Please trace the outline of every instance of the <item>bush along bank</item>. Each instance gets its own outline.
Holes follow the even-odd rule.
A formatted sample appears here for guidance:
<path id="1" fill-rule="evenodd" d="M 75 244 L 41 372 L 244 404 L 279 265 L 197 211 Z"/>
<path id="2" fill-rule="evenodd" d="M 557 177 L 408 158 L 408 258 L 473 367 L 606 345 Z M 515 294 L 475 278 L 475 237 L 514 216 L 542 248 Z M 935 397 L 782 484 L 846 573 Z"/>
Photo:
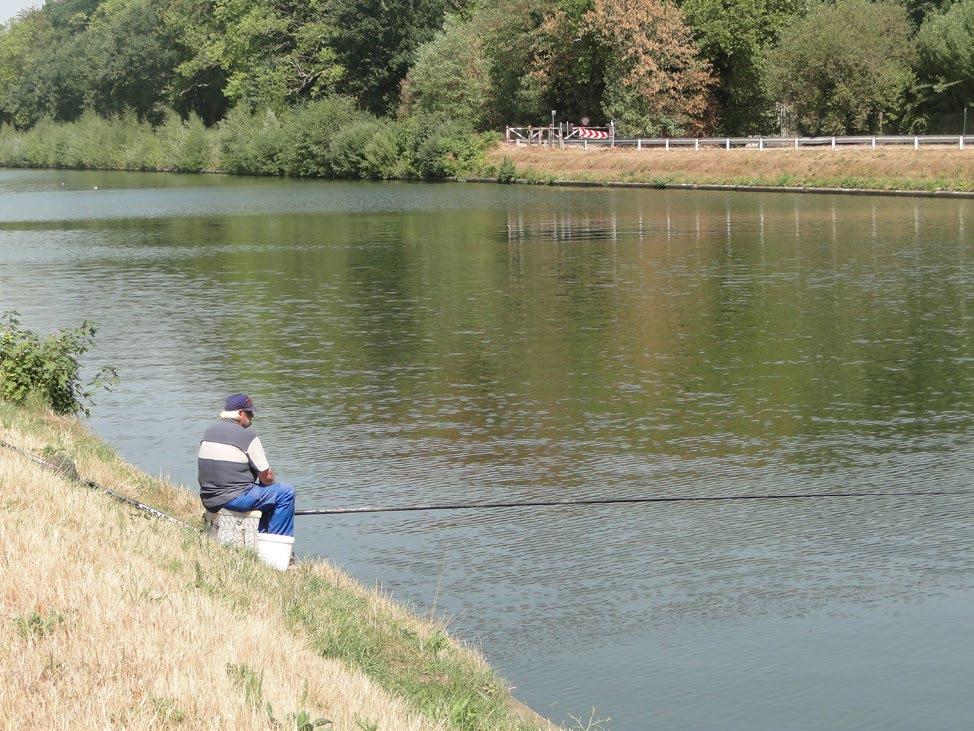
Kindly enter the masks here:
<path id="1" fill-rule="evenodd" d="M 0 441 L 51 460 L 70 459 L 83 477 L 165 512 L 195 528 L 159 520 L 38 465 L 20 453 L 0 446 L 0 555 L 5 561 L 0 577 L 0 665 L 10 671 L 0 696 L 0 714 L 13 727 L 107 726 L 144 727 L 186 725 L 190 727 L 393 729 L 534 729 L 551 727 L 513 699 L 509 689 L 480 655 L 448 636 L 443 622 L 419 617 L 324 561 L 308 561 L 283 574 L 265 565 L 251 552 L 217 545 L 201 534 L 201 505 L 191 491 L 136 469 L 88 431 L 74 415 L 90 402 L 90 388 L 77 378 L 77 360 L 90 341 L 88 325 L 41 339 L 9 318 L 0 327 L 0 356 L 17 349 L 21 357 L 44 362 L 50 352 L 69 387 L 50 390 L 36 370 L 10 369 L 11 358 L 0 358 L 0 382 L 32 386 L 7 389 L 0 399 Z"/>
<path id="2" fill-rule="evenodd" d="M 73 122 L 42 121 L 22 131 L 9 124 L 0 126 L 0 165 L 10 167 L 199 172 L 327 178 L 388 180 L 464 178 L 484 174 L 487 150 L 496 142 L 497 134 L 472 132 L 464 125 L 440 118 L 413 116 L 396 120 L 377 117 L 358 108 L 349 97 L 333 96 L 281 111 L 251 112 L 238 105 L 218 125 L 208 128 L 194 115 L 184 120 L 174 113 L 165 114 L 161 123 L 155 126 L 129 113 L 106 118 L 89 111 Z"/>

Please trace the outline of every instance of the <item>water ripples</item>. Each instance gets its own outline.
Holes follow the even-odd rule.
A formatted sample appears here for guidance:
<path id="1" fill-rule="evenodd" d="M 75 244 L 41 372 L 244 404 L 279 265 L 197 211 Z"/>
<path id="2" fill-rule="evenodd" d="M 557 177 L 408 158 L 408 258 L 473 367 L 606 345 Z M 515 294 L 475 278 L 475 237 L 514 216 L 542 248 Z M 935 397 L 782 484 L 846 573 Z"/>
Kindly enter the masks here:
<path id="1" fill-rule="evenodd" d="M 0 305 L 20 309 L 31 326 L 52 327 L 87 317 L 102 325 L 94 361 L 115 363 L 124 376 L 120 389 L 100 399 L 93 425 L 133 461 L 192 483 L 195 442 L 226 392 L 246 389 L 261 406 L 256 425 L 278 470 L 299 486 L 301 507 L 572 498 L 969 489 L 969 467 L 974 457 L 974 359 L 970 356 L 973 290 L 967 202 L 468 186 L 350 185 L 257 180 L 153 185 L 137 175 L 40 173 L 0 175 Z M 618 728 L 793 727 L 785 708 L 801 708 L 822 727 L 855 727 L 849 718 L 812 709 L 809 687 L 849 706 L 845 688 L 859 679 L 865 726 L 909 727 L 910 712 L 887 713 L 890 683 L 869 685 L 890 668 L 846 652 L 894 663 L 928 663 L 925 645 L 942 654 L 945 669 L 972 649 L 957 619 L 957 599 L 974 593 L 969 500 L 955 497 L 623 505 L 302 518 L 298 541 L 422 607 L 434 602 L 520 686 L 522 697 L 559 718 L 595 704 L 613 714 Z M 971 706 L 960 701 L 934 711 L 932 682 L 912 691 L 911 703 L 945 726 Z M 786 678 L 764 699 L 758 688 L 775 677 Z M 956 622 L 954 644 L 940 634 L 944 623 Z M 167 421 L 148 418 L 163 398 Z M 939 684 L 959 682 L 932 670 Z"/>

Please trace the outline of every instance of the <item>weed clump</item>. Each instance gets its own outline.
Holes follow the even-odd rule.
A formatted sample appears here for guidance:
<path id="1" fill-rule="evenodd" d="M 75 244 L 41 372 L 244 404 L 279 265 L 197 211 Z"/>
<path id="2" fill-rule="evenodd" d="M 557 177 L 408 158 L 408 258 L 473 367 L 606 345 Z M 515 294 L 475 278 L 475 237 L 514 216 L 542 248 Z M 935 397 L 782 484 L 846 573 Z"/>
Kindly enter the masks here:
<path id="1" fill-rule="evenodd" d="M 91 380 L 84 383 L 80 375 L 80 359 L 93 345 L 96 330 L 92 323 L 85 321 L 79 327 L 60 329 L 43 340 L 35 333 L 22 327 L 17 313 L 9 311 L 0 316 L 0 398 L 15 404 L 22 404 L 35 397 L 59 414 L 90 413 L 94 395 L 99 388 L 109 388 L 117 382 L 117 371 L 111 366 L 103 366 Z"/>

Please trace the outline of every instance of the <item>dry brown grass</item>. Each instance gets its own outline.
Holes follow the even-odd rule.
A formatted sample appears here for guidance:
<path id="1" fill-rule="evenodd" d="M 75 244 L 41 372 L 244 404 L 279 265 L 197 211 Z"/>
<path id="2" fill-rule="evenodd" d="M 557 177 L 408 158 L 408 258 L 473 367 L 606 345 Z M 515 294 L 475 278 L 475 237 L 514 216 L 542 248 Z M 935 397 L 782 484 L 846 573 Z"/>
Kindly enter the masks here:
<path id="1" fill-rule="evenodd" d="M 3 579 L 0 583 L 0 666 L 5 677 L 0 687 L 0 715 L 6 728 L 148 728 L 184 724 L 188 727 L 267 729 L 274 719 L 293 729 L 298 712 L 333 720 L 334 728 L 358 728 L 358 720 L 377 722 L 381 728 L 438 728 L 425 722 L 359 672 L 317 654 L 286 628 L 278 615 L 253 608 L 247 612 L 232 612 L 215 597 L 188 584 L 181 571 L 170 570 L 156 560 L 161 544 L 179 546 L 188 562 L 210 563 L 194 544 L 182 549 L 184 530 L 136 515 L 100 494 L 87 492 L 22 459 L 5 455 L 0 463 L 3 516 L 0 526 L 0 551 Z"/>
<path id="2" fill-rule="evenodd" d="M 310 562 L 284 574 L 268 568 L 248 552 L 220 547 L 193 531 L 148 515 L 63 478 L 6 449 L 0 449 L 0 728 L 144 728 L 179 725 L 189 728 L 300 728 L 299 720 L 328 719 L 339 729 L 501 728 L 518 729 L 549 727 L 517 704 L 480 655 L 448 638 L 442 624 L 421 619 L 377 591 L 369 590 L 326 562 Z M 181 488 L 150 477 L 124 462 L 74 419 L 0 403 L 0 438 L 36 453 L 55 448 L 73 457 L 83 475 L 198 524 L 199 500 Z"/>
<path id="3" fill-rule="evenodd" d="M 918 190 L 974 190 L 974 150 L 939 147 L 922 148 L 918 150 L 894 148 L 815 149 L 723 150 L 635 150 L 626 148 L 552 149 L 516 147 L 500 144 L 489 153 L 489 163 L 497 167 L 506 155 L 517 165 L 519 177 L 600 182 L 628 182 L 831 187 Z"/>

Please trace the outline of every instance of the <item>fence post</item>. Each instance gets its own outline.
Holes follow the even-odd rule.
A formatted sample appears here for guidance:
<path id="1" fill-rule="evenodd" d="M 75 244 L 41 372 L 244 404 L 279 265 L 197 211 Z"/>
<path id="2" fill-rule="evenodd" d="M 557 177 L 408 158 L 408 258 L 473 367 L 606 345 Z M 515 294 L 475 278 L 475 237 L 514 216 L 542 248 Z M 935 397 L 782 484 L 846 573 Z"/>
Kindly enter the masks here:
<path id="1" fill-rule="evenodd" d="M 834 151 L 836 148 L 836 138 L 833 136 L 831 139 L 831 146 Z"/>
<path id="2" fill-rule="evenodd" d="M 959 138 L 959 149 L 964 149 L 964 138 L 962 134 Z"/>
<path id="3" fill-rule="evenodd" d="M 583 139 L 583 150 L 587 150 L 587 139 Z"/>
<path id="4" fill-rule="evenodd" d="M 665 143 L 665 149 L 668 150 L 670 149 L 670 139 L 668 138 L 666 138 Z"/>
<path id="5" fill-rule="evenodd" d="M 919 137 L 915 135 L 914 140 L 914 149 L 919 149 Z"/>
<path id="6" fill-rule="evenodd" d="M 874 135 L 871 140 L 871 145 L 874 150 L 876 147 L 876 138 Z"/>
<path id="7" fill-rule="evenodd" d="M 511 140 L 510 139 L 510 128 L 508 125 L 505 130 L 505 138 L 507 143 L 509 144 Z"/>
<path id="8" fill-rule="evenodd" d="M 699 150 L 699 146 L 700 142 L 699 138 L 696 138 L 695 141 L 695 150 Z"/>
<path id="9" fill-rule="evenodd" d="M 799 138 L 797 137 L 795 138 L 794 139 L 794 148 L 797 149 L 799 148 Z"/>
<path id="10" fill-rule="evenodd" d="M 641 138 L 638 138 L 637 141 L 637 150 L 641 150 Z"/>
<path id="11" fill-rule="evenodd" d="M 763 136 L 759 136 L 759 150 L 763 150 L 764 149 L 764 145 Z"/>
<path id="12" fill-rule="evenodd" d="M 729 137 L 727 137 L 725 143 L 725 149 L 728 150 L 730 149 L 730 141 Z"/>

